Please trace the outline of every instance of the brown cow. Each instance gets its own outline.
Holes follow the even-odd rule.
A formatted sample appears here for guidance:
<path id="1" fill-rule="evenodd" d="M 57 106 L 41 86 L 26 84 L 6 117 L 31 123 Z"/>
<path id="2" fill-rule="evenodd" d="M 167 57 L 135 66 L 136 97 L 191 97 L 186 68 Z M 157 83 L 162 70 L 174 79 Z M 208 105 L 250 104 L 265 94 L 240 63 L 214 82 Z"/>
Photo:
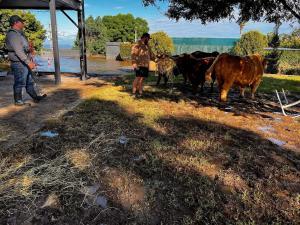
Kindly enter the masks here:
<path id="1" fill-rule="evenodd" d="M 159 85 L 162 77 L 164 78 L 164 84 L 166 85 L 169 79 L 171 79 L 173 83 L 174 71 L 176 68 L 176 64 L 174 60 L 170 56 L 163 54 L 164 55 L 159 55 L 156 60 L 157 66 L 158 76 L 157 85 Z"/>
<path id="2" fill-rule="evenodd" d="M 196 59 L 191 56 L 190 60 L 192 63 L 191 71 L 190 69 L 187 74 L 187 75 L 190 82 L 192 84 L 193 92 L 195 95 L 197 92 L 198 86 L 201 85 L 201 92 L 203 92 L 203 89 L 205 81 L 205 74 L 207 71 L 211 66 L 216 58 L 214 57 L 210 57 L 198 59 Z M 213 92 L 213 85 L 215 80 L 215 76 L 213 74 L 212 79 L 213 77 L 211 84 L 211 92 Z"/>
<path id="3" fill-rule="evenodd" d="M 180 73 L 183 75 L 184 79 L 184 84 L 186 84 L 188 77 L 191 82 L 190 76 L 191 78 L 191 74 L 194 74 L 195 65 L 199 64 L 199 60 L 202 58 L 212 57 L 216 57 L 220 54 L 217 52 L 209 53 L 198 51 L 197 51 L 190 54 L 187 54 L 185 53 L 175 57 L 174 58 L 175 61 L 178 69 L 178 73 Z"/>
<path id="4" fill-rule="evenodd" d="M 264 71 L 266 64 L 266 60 L 261 56 L 257 54 L 243 57 L 235 56 L 224 53 L 219 55 L 213 64 L 206 73 L 206 80 L 211 80 L 212 73 L 214 73 L 217 79 L 219 89 L 220 93 L 220 101 L 226 102 L 228 93 L 232 85 L 236 85 L 240 87 L 240 93 L 243 98 L 245 89 L 248 85 L 251 89 L 251 98 L 253 99 L 256 91 L 261 81 Z"/>

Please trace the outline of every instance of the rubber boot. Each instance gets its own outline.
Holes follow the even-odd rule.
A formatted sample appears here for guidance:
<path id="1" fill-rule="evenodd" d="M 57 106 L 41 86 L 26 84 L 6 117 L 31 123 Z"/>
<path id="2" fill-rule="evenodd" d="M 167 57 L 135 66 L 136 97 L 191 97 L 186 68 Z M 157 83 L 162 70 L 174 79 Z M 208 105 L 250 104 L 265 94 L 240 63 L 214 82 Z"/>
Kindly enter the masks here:
<path id="1" fill-rule="evenodd" d="M 26 92 L 27 90 L 27 92 L 31 97 L 35 103 L 38 103 L 42 100 L 48 96 L 46 94 L 42 95 L 41 96 L 37 94 L 34 88 L 33 87 L 31 88 L 27 88 Z"/>

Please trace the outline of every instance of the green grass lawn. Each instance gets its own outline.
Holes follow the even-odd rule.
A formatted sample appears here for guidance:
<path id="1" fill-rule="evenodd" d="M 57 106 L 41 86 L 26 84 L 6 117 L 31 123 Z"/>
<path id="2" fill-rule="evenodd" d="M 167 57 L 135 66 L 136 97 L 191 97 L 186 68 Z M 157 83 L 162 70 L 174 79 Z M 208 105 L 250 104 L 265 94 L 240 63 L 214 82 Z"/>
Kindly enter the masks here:
<path id="1" fill-rule="evenodd" d="M 283 87 L 283 89 L 288 90 L 292 92 L 300 92 L 300 74 L 299 76 L 293 75 L 294 76 L 282 75 L 264 75 L 263 80 L 258 90 L 259 92 L 270 93 L 274 93 L 275 90 L 281 90 Z"/>

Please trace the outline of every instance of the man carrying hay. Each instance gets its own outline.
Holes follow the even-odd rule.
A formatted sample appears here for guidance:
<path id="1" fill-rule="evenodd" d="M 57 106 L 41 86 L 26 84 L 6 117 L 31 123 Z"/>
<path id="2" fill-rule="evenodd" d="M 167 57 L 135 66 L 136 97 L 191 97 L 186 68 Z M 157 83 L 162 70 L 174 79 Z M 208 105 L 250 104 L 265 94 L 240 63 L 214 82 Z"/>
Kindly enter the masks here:
<path id="1" fill-rule="evenodd" d="M 136 77 L 133 83 L 133 88 L 132 92 L 134 96 L 138 90 L 138 97 L 141 97 L 143 93 L 143 83 L 144 79 L 148 77 L 149 73 L 149 68 L 150 60 L 154 60 L 155 58 L 148 44 L 150 39 L 151 39 L 150 34 L 146 33 L 144 33 L 138 43 L 133 46 L 131 56 L 132 54 L 132 64 L 135 71 Z"/>

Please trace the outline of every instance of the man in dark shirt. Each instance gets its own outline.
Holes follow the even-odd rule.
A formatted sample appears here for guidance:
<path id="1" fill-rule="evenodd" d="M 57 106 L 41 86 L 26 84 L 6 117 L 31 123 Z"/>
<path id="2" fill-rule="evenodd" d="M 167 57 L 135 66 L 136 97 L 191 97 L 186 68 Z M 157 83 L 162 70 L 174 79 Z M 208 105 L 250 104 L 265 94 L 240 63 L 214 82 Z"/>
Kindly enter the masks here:
<path id="1" fill-rule="evenodd" d="M 14 76 L 14 95 L 15 105 L 20 106 L 26 105 L 23 100 L 22 91 L 25 86 L 26 92 L 33 98 L 34 102 L 38 102 L 47 96 L 46 95 L 40 96 L 36 92 L 32 75 L 32 71 L 36 66 L 32 60 L 30 54 L 30 50 L 28 41 L 26 37 L 23 32 L 24 26 L 24 22 L 19 16 L 15 15 L 9 18 L 11 29 L 7 32 L 6 39 L 6 47 L 8 51 L 8 56 L 11 62 L 11 70 Z"/>

